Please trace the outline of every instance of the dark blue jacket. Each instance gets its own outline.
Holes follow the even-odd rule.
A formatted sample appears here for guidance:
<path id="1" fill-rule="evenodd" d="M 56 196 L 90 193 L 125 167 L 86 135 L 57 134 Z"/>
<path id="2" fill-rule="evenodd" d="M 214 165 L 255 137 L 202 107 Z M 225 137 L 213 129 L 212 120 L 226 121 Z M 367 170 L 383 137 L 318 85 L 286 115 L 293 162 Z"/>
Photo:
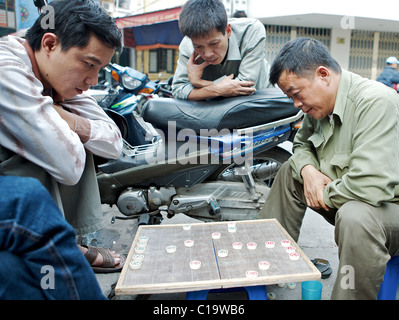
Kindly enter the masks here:
<path id="1" fill-rule="evenodd" d="M 399 72 L 398 72 L 393 68 L 389 66 L 386 66 L 385 68 L 377 79 L 377 81 L 381 82 L 390 87 L 394 87 L 392 86 L 396 83 L 397 85 L 399 82 Z"/>

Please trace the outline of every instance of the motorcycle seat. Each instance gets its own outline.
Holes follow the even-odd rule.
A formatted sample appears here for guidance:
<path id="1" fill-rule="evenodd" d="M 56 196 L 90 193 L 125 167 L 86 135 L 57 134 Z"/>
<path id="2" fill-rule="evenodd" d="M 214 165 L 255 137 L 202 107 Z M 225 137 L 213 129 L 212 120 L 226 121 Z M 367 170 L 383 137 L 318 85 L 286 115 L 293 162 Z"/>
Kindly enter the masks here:
<path id="1" fill-rule="evenodd" d="M 203 101 L 193 101 L 170 98 L 150 98 L 143 107 L 142 114 L 144 121 L 151 123 L 154 127 L 161 130 L 167 134 L 168 122 L 172 121 L 176 122 L 176 131 L 189 128 L 199 135 L 201 129 L 215 129 L 219 131 L 225 129 L 241 129 L 268 123 L 296 115 L 299 110 L 294 107 L 292 100 L 288 99 L 282 91 L 278 88 L 266 88 L 268 89 L 259 90 L 250 96 L 243 96 L 228 98 L 215 99 Z"/>

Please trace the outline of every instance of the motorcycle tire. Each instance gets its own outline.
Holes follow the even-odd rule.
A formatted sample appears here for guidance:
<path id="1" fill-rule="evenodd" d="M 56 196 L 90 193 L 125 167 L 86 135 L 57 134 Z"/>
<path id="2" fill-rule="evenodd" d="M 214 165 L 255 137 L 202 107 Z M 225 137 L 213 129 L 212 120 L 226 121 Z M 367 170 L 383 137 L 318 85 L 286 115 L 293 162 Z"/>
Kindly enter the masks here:
<path id="1" fill-rule="evenodd" d="M 289 151 L 277 146 L 271 149 L 265 151 L 261 153 L 255 155 L 251 165 L 251 169 L 252 173 L 255 183 L 259 183 L 271 187 L 277 172 L 283 163 L 287 161 L 292 155 Z M 234 174 L 234 170 L 237 168 L 237 164 L 232 164 L 224 167 L 215 172 L 210 178 L 209 180 L 220 181 L 242 181 L 238 175 Z M 268 168 L 265 172 L 264 168 Z"/>

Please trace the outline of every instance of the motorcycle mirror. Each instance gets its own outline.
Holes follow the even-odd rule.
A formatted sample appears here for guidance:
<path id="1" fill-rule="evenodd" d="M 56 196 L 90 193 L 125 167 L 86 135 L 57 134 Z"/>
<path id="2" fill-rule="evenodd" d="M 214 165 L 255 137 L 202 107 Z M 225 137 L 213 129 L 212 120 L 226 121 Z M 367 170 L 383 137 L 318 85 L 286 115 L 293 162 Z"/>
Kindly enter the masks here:
<path id="1" fill-rule="evenodd" d="M 108 64 L 108 65 L 104 67 L 104 71 L 105 70 L 110 73 L 113 79 L 119 83 L 119 79 L 120 80 L 118 72 L 114 70 L 113 64 L 111 63 Z"/>
<path id="2" fill-rule="evenodd" d="M 45 0 L 34 0 L 34 5 L 38 8 L 39 14 L 40 12 L 42 8 L 42 7 L 47 6 L 47 1 Z"/>
<path id="3" fill-rule="evenodd" d="M 112 63 L 108 63 L 110 64 L 108 64 L 103 68 L 107 71 L 110 72 L 112 68 Z"/>

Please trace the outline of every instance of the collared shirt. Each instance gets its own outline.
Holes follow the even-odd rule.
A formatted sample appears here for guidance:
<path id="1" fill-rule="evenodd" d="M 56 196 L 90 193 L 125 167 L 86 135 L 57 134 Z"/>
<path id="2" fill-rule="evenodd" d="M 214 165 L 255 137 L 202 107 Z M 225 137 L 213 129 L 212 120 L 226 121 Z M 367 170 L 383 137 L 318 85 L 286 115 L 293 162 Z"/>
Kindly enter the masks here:
<path id="1" fill-rule="evenodd" d="M 97 104 L 94 99 L 85 94 L 56 103 L 89 121 L 91 129 L 87 133 L 87 140 L 84 144 L 77 135 L 60 116 L 53 106 L 54 101 L 51 96 L 43 95 L 43 86 L 36 75 L 38 69 L 33 56 L 31 59 L 24 45 L 25 40 L 10 36 L 0 42 L 0 145 L 43 168 L 60 183 L 70 185 L 76 184 L 79 180 L 84 169 L 86 156 L 86 150 L 92 153 L 105 158 L 118 158 L 122 150 L 122 139 L 119 129 L 115 124 Z"/>
<path id="2" fill-rule="evenodd" d="M 264 25 L 258 20 L 247 18 L 234 18 L 229 20 L 232 30 L 229 40 L 229 45 L 226 59 L 222 64 L 216 65 L 210 65 L 205 68 L 203 74 L 202 79 L 212 81 L 219 79 L 219 78 L 233 74 L 236 79 L 247 81 L 254 81 L 256 89 L 266 88 L 269 83 L 268 77 L 269 65 L 265 58 L 266 42 L 266 33 Z M 190 93 L 194 88 L 189 81 L 187 70 L 187 63 L 194 49 L 191 40 L 186 36 L 182 41 L 179 48 L 179 58 L 173 81 L 173 96 L 176 98 L 187 99 Z"/>
<path id="3" fill-rule="evenodd" d="M 328 117 L 318 120 L 306 115 L 302 127 L 298 132 L 294 141 L 294 153 L 290 160 L 291 167 L 293 168 L 294 178 L 303 183 L 300 173 L 304 165 L 311 164 L 334 181 L 324 188 L 324 201 L 328 207 L 338 209 L 345 203 L 352 200 L 361 201 L 376 206 L 384 202 L 399 202 L 399 98 L 397 93 L 381 83 L 363 78 L 353 73 L 343 69 L 330 125 Z"/>

